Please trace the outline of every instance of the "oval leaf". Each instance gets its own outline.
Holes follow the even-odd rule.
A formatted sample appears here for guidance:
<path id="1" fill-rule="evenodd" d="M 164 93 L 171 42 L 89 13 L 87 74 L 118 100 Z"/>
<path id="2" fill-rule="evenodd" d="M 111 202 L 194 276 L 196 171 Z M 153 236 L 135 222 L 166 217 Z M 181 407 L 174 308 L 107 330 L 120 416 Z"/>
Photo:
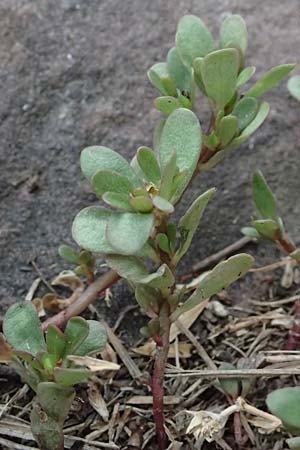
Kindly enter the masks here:
<path id="1" fill-rule="evenodd" d="M 170 78 L 167 69 L 167 65 L 164 61 L 160 63 L 157 63 L 152 66 L 147 73 L 149 79 L 153 86 L 157 88 L 163 95 L 167 95 L 176 96 L 176 86 Z"/>
<path id="2" fill-rule="evenodd" d="M 179 55 L 178 51 L 175 47 L 170 49 L 168 53 L 167 60 L 167 69 L 170 76 L 181 93 L 191 93 L 191 72 L 183 63 Z"/>
<path id="3" fill-rule="evenodd" d="M 118 173 L 112 170 L 101 170 L 96 172 L 92 179 L 92 185 L 96 195 L 101 196 L 107 192 L 114 192 L 124 194 L 128 194 L 134 189 L 134 185 L 131 182 L 126 176 L 118 174 Z"/>
<path id="4" fill-rule="evenodd" d="M 171 114 L 173 111 L 181 107 L 182 107 L 181 102 L 176 98 L 169 96 L 163 96 L 165 97 L 160 97 L 156 99 L 154 103 L 156 108 L 162 112 L 167 115 Z"/>
<path id="5" fill-rule="evenodd" d="M 46 346 L 39 318 L 35 307 L 29 301 L 12 305 L 7 311 L 4 317 L 3 324 L 3 332 L 8 343 L 16 350 L 26 352 L 34 356 L 41 351 L 46 351 Z"/>
<path id="6" fill-rule="evenodd" d="M 272 414 L 280 418 L 286 428 L 293 433 L 298 434 L 300 431 L 300 387 L 288 387 L 276 390 L 268 394 L 266 402 L 268 407 Z"/>
<path id="7" fill-rule="evenodd" d="M 79 246 L 87 250 L 98 253 L 115 253 L 115 251 L 107 240 L 106 237 L 106 229 L 108 221 L 114 213 L 104 208 L 97 206 L 92 206 L 84 209 L 78 213 L 74 220 L 72 228 L 72 236 Z"/>
<path id="8" fill-rule="evenodd" d="M 273 68 L 261 77 L 245 94 L 246 96 L 253 97 L 258 97 L 262 95 L 267 92 L 275 86 L 282 80 L 295 68 L 296 64 L 284 64 Z"/>
<path id="9" fill-rule="evenodd" d="M 203 22 L 199 17 L 192 15 L 186 15 L 180 19 L 177 29 L 176 38 L 176 47 L 181 58 L 184 64 L 191 67 L 195 58 L 202 57 L 215 50 L 215 44 L 212 35 Z"/>
<path id="10" fill-rule="evenodd" d="M 233 149 L 239 146 L 247 140 L 263 123 L 268 115 L 270 110 L 270 106 L 267 102 L 263 102 L 259 107 L 259 109 L 256 115 L 254 120 L 244 129 L 240 135 L 232 141 L 229 147 Z"/>
<path id="11" fill-rule="evenodd" d="M 71 388 L 66 388 L 59 385 L 53 382 L 43 382 L 38 384 L 37 390 L 37 394 L 39 402 L 42 408 L 47 414 L 55 419 L 59 422 L 62 422 L 68 414 L 70 408 L 73 400 L 75 396 L 75 391 Z"/>
<path id="12" fill-rule="evenodd" d="M 207 96 L 213 100 L 219 109 L 223 109 L 228 102 L 232 99 L 236 91 L 237 76 L 239 60 L 237 49 L 229 48 L 216 51 L 209 54 L 204 58 L 201 64 L 201 73 Z"/>
<path id="13" fill-rule="evenodd" d="M 89 329 L 87 321 L 81 317 L 72 317 L 68 322 L 64 333 L 66 340 L 66 345 L 64 353 L 65 356 L 74 353 L 75 351 L 81 344 L 88 335 Z"/>
<path id="14" fill-rule="evenodd" d="M 111 216 L 107 226 L 106 235 L 111 246 L 115 249 L 114 253 L 119 253 L 125 255 L 129 255 L 134 254 L 140 250 L 149 238 L 154 224 L 154 218 L 153 214 L 125 213 L 118 214 L 115 214 Z"/>
<path id="15" fill-rule="evenodd" d="M 47 328 L 46 335 L 46 339 L 47 349 L 50 355 L 51 354 L 52 354 L 56 356 L 57 360 L 61 358 L 63 356 L 66 344 L 66 338 L 64 334 L 62 332 L 57 326 L 50 324 Z"/>
<path id="16" fill-rule="evenodd" d="M 133 211 L 133 209 L 131 205 L 130 204 L 130 198 L 128 194 L 125 194 L 113 192 L 106 192 L 102 197 L 102 199 L 105 203 L 114 208 L 117 208 L 126 211 Z"/>
<path id="17" fill-rule="evenodd" d="M 140 147 L 137 152 L 137 160 L 140 167 L 145 175 L 147 179 L 155 184 L 159 184 L 161 176 L 161 171 L 157 159 L 156 155 L 150 148 L 146 147 Z"/>
<path id="18" fill-rule="evenodd" d="M 217 132 L 222 148 L 223 147 L 229 144 L 235 136 L 238 130 L 238 118 L 233 115 L 229 115 L 222 118 L 218 127 Z"/>
<path id="19" fill-rule="evenodd" d="M 248 38 L 247 28 L 244 20 L 241 16 L 237 15 L 231 15 L 225 19 L 222 24 L 220 30 L 220 41 L 222 47 L 226 47 L 232 43 L 239 46 L 242 50 L 245 55 L 245 53 L 247 48 Z"/>
<path id="20" fill-rule="evenodd" d="M 218 264 L 215 268 L 203 275 L 198 287 L 188 300 L 171 315 L 173 321 L 177 319 L 181 314 L 189 310 L 206 299 L 216 294 L 226 288 L 235 281 L 247 273 L 254 261 L 253 257 L 247 254 L 242 253 L 234 256 Z"/>
<path id="21" fill-rule="evenodd" d="M 56 382 L 60 385 L 67 386 L 72 386 L 85 380 L 92 375 L 91 371 L 87 369 L 81 369 L 73 368 L 75 369 L 60 368 L 58 367 L 54 369 L 54 378 Z"/>
<path id="22" fill-rule="evenodd" d="M 133 170 L 126 160 L 120 155 L 116 152 L 106 147 L 102 146 L 92 146 L 84 149 L 81 153 L 80 161 L 82 173 L 90 180 L 100 170 L 112 170 L 123 176 L 127 177 L 135 186 L 139 186 L 139 182 Z"/>
<path id="23" fill-rule="evenodd" d="M 287 86 L 290 93 L 294 98 L 300 101 L 300 75 L 296 75 L 296 76 L 291 77 L 288 82 Z"/>
<path id="24" fill-rule="evenodd" d="M 245 84 L 254 74 L 256 70 L 256 67 L 253 66 L 249 66 L 242 70 L 238 76 L 237 81 L 237 88 L 238 88 Z"/>
<path id="25" fill-rule="evenodd" d="M 199 225 L 201 218 L 206 207 L 210 199 L 217 189 L 212 188 L 199 196 L 193 203 L 180 220 L 179 223 L 179 228 L 181 236 L 181 244 L 174 257 L 175 264 L 177 264 L 189 248 L 192 241 L 194 235 Z"/>
<path id="26" fill-rule="evenodd" d="M 117 272 L 121 277 L 131 281 L 135 282 L 149 274 L 146 267 L 141 260 L 134 256 L 111 255 L 106 258 L 106 261 L 109 267 Z"/>
<path id="27" fill-rule="evenodd" d="M 252 183 L 252 189 L 254 201 L 257 208 L 264 218 L 269 219 L 274 219 L 276 214 L 276 200 L 261 171 L 258 170 L 254 173 Z"/>
<path id="28" fill-rule="evenodd" d="M 174 207 L 170 202 L 163 198 L 159 196 L 154 196 L 152 202 L 153 200 L 153 205 L 159 210 L 167 214 L 170 214 L 174 212 Z"/>
<path id="29" fill-rule="evenodd" d="M 264 238 L 268 240 L 275 241 L 281 237 L 282 233 L 279 226 L 278 225 L 274 220 L 268 219 L 264 219 L 266 220 L 256 220 L 252 222 L 253 227 L 254 227 L 259 234 Z"/>
<path id="30" fill-rule="evenodd" d="M 105 326 L 99 322 L 94 320 L 87 320 L 88 328 L 89 326 L 88 334 L 81 344 L 77 347 L 74 354 L 80 356 L 84 356 L 92 354 L 103 351 L 106 345 L 107 339 L 107 334 Z"/>
<path id="31" fill-rule="evenodd" d="M 173 152 L 176 151 L 176 162 L 181 172 L 187 170 L 186 176 L 184 177 L 176 191 L 175 199 L 179 198 L 192 176 L 196 167 L 200 155 L 202 140 L 201 130 L 199 122 L 197 118 L 193 112 L 185 108 L 181 108 L 174 111 L 167 119 L 161 135 L 159 150 L 159 155 L 162 168 L 165 168 Z"/>
<path id="32" fill-rule="evenodd" d="M 258 109 L 258 103 L 256 99 L 252 97 L 243 97 L 242 99 L 237 102 L 232 112 L 232 115 L 236 116 L 238 120 L 238 124 L 239 130 L 243 130 L 244 129 L 253 121 L 256 116 Z"/>

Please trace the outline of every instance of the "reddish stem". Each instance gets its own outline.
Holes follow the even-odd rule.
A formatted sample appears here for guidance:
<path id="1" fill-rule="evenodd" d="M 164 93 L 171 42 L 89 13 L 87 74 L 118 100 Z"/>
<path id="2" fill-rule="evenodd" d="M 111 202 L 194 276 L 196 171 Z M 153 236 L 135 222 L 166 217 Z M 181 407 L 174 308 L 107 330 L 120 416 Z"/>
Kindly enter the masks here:
<path id="1" fill-rule="evenodd" d="M 101 277 L 97 279 L 92 283 L 88 287 L 80 296 L 74 303 L 70 304 L 67 308 L 54 316 L 46 320 L 42 325 L 43 331 L 46 331 L 47 327 L 51 324 L 61 327 L 68 321 L 71 317 L 76 316 L 83 312 L 95 299 L 97 297 L 119 279 L 119 275 L 115 271 L 110 270 L 105 274 Z"/>
<path id="2" fill-rule="evenodd" d="M 152 381 L 151 385 L 152 389 L 153 403 L 153 413 L 159 450 L 165 450 L 167 446 L 167 437 L 165 432 L 164 423 L 164 378 L 169 348 L 170 322 L 170 318 L 169 316 L 170 312 L 168 303 L 166 301 L 162 307 L 160 313 L 160 323 L 162 331 L 161 339 L 156 342 L 156 351 Z"/>

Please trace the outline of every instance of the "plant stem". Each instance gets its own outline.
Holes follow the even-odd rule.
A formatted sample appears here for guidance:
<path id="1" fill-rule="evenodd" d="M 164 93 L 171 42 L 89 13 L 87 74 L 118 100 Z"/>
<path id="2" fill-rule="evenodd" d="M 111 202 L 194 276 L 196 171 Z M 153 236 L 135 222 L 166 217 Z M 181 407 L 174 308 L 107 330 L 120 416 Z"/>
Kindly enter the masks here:
<path id="1" fill-rule="evenodd" d="M 51 324 L 61 327 L 68 321 L 71 317 L 76 316 L 83 312 L 95 299 L 99 294 L 107 289 L 119 279 L 119 275 L 115 271 L 110 270 L 105 274 L 101 277 L 97 279 L 92 283 L 88 287 L 79 297 L 74 303 L 70 304 L 67 308 L 54 316 L 46 320 L 42 325 L 43 331 L 46 331 L 47 327 Z"/>
<path id="2" fill-rule="evenodd" d="M 164 426 L 164 379 L 165 371 L 169 349 L 170 321 L 170 312 L 169 305 L 166 300 L 162 306 L 159 317 L 162 331 L 161 337 L 156 342 L 156 351 L 152 381 L 151 386 L 152 386 L 153 404 L 153 413 L 159 450 L 165 450 L 167 446 L 167 438 Z"/>

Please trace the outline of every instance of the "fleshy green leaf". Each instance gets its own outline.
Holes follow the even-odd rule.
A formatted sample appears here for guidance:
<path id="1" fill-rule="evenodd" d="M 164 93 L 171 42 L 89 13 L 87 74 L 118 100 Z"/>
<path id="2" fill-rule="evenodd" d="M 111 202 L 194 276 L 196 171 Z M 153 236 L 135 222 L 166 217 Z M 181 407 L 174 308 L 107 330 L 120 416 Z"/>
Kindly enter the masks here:
<path id="1" fill-rule="evenodd" d="M 174 277 L 171 271 L 167 265 L 165 264 L 164 264 L 158 268 L 156 272 L 150 274 L 143 278 L 139 280 L 139 284 L 143 284 L 149 287 L 154 288 L 164 289 L 173 286 L 174 282 L 175 282 Z"/>
<path id="2" fill-rule="evenodd" d="M 242 50 L 245 55 L 247 47 L 248 37 L 247 28 L 244 20 L 241 16 L 237 15 L 231 15 L 226 18 L 221 25 L 220 34 L 221 47 L 226 47 L 231 44 L 238 45 Z"/>
<path id="3" fill-rule="evenodd" d="M 246 236 L 248 236 L 254 238 L 259 238 L 260 236 L 258 232 L 257 232 L 255 228 L 251 227 L 243 227 L 241 230 L 242 233 Z"/>
<path id="4" fill-rule="evenodd" d="M 213 194 L 215 193 L 216 189 L 212 188 L 199 196 L 192 204 L 186 212 L 179 222 L 179 228 L 181 236 L 181 244 L 174 257 L 175 264 L 179 263 L 178 262 L 188 250 L 192 241 L 194 235 L 199 225 L 201 218 L 208 203 Z"/>
<path id="5" fill-rule="evenodd" d="M 272 414 L 280 418 L 286 428 L 292 433 L 299 434 L 300 430 L 300 387 L 288 387 L 276 390 L 268 394 L 266 402 L 268 407 Z"/>
<path id="6" fill-rule="evenodd" d="M 141 260 L 134 256 L 111 255 L 106 258 L 107 265 L 117 272 L 121 277 L 131 281 L 135 282 L 144 277 L 148 275 L 148 271 L 146 267 Z"/>
<path id="7" fill-rule="evenodd" d="M 238 130 L 238 120 L 236 116 L 232 115 L 229 115 L 222 118 L 218 127 L 217 132 L 220 143 L 222 147 L 223 147 L 229 144 L 235 136 Z"/>
<path id="8" fill-rule="evenodd" d="M 194 74 L 195 80 L 200 90 L 206 95 L 207 95 L 202 77 L 201 68 L 203 61 L 204 58 L 203 57 L 199 57 L 194 60 L 193 66 L 194 70 Z"/>
<path id="9" fill-rule="evenodd" d="M 54 378 L 56 382 L 57 383 L 63 386 L 72 386 L 78 383 L 85 381 L 92 374 L 90 370 L 86 369 L 73 369 L 61 368 L 57 367 L 54 371 Z"/>
<path id="10" fill-rule="evenodd" d="M 253 227 L 255 228 L 260 235 L 266 239 L 273 241 L 275 241 L 281 237 L 281 231 L 277 223 L 273 220 L 269 219 L 264 219 L 266 220 L 256 220 L 252 222 Z"/>
<path id="11" fill-rule="evenodd" d="M 241 254 L 235 255 L 228 259 L 218 264 L 215 268 L 203 275 L 198 287 L 185 303 L 181 306 L 172 314 L 171 319 L 175 320 L 183 313 L 191 309 L 206 299 L 226 288 L 235 281 L 248 272 L 254 261 L 253 257 L 247 254 Z"/>
<path id="12" fill-rule="evenodd" d="M 192 111 L 184 108 L 181 108 L 174 111 L 167 119 L 161 134 L 159 153 L 160 161 L 162 169 L 165 168 L 174 150 L 176 151 L 176 162 L 180 171 L 187 171 L 187 174 L 182 181 L 176 191 L 175 200 L 179 198 L 192 176 L 196 167 L 200 155 L 202 140 L 201 128 L 198 119 Z"/>
<path id="13" fill-rule="evenodd" d="M 258 97 L 262 95 L 267 92 L 275 86 L 282 80 L 295 68 L 296 64 L 284 64 L 273 68 L 262 76 L 245 94 L 246 96 L 253 97 Z"/>
<path id="14" fill-rule="evenodd" d="M 106 192 L 114 192 L 119 193 L 128 194 L 134 189 L 134 185 L 131 182 L 126 176 L 118 174 L 118 173 L 112 170 L 98 170 L 92 178 L 92 185 L 96 195 L 101 196 Z"/>
<path id="15" fill-rule="evenodd" d="M 169 200 L 171 198 L 173 190 L 174 184 L 174 179 L 176 175 L 178 172 L 178 168 L 176 164 L 177 159 L 176 152 L 177 151 L 173 150 L 162 172 L 162 177 L 161 181 L 160 190 L 159 192 L 161 197 Z"/>
<path id="16" fill-rule="evenodd" d="M 43 382 L 38 384 L 37 391 L 38 400 L 43 410 L 50 416 L 55 419 L 59 422 L 62 423 L 68 414 L 70 408 L 73 400 L 75 396 L 75 392 L 73 388 L 66 388 L 57 384 L 53 382 Z"/>
<path id="17" fill-rule="evenodd" d="M 167 235 L 163 233 L 158 233 L 156 236 L 156 242 L 159 248 L 166 253 L 169 253 L 170 249 L 169 240 Z"/>
<path id="18" fill-rule="evenodd" d="M 243 85 L 249 81 L 249 80 L 254 74 L 256 70 L 256 67 L 252 66 L 249 66 L 242 70 L 238 76 L 237 81 L 237 88 L 239 88 Z"/>
<path id="19" fill-rule="evenodd" d="M 227 378 L 229 379 L 223 378 L 218 379 L 218 380 L 221 386 L 221 387 L 225 393 L 235 399 L 239 396 L 240 386 L 240 380 L 237 378 Z M 236 369 L 236 367 L 230 363 L 224 362 L 220 365 L 219 369 L 222 370 L 232 370 Z"/>
<path id="20" fill-rule="evenodd" d="M 202 57 L 215 50 L 215 44 L 212 35 L 200 18 L 193 15 L 185 15 L 180 20 L 178 24 L 176 36 L 176 47 L 181 58 L 184 64 L 191 67 L 195 58 Z"/>
<path id="21" fill-rule="evenodd" d="M 134 254 L 142 248 L 150 236 L 154 222 L 154 218 L 153 214 L 125 213 L 113 214 L 108 222 L 106 233 L 107 238 L 111 246 L 115 249 L 115 253 L 126 255 Z"/>
<path id="22" fill-rule="evenodd" d="M 135 291 L 135 296 L 138 303 L 141 308 L 146 311 L 149 309 L 154 310 L 157 308 L 157 302 L 159 298 L 159 294 L 157 290 L 150 287 L 146 285 L 145 286 L 141 285 L 137 285 Z"/>
<path id="23" fill-rule="evenodd" d="M 155 100 L 154 103 L 155 107 L 162 112 L 167 115 L 169 115 L 175 110 L 182 107 L 182 105 L 180 101 L 176 98 L 169 96 L 163 96 L 165 97 L 160 97 Z"/>
<path id="24" fill-rule="evenodd" d="M 112 170 L 123 176 L 127 177 L 135 186 L 139 186 L 139 182 L 133 170 L 126 160 L 122 156 L 116 152 L 106 147 L 100 146 L 92 146 L 84 149 L 81 153 L 80 161 L 81 165 L 81 169 L 84 175 L 90 180 L 100 170 Z"/>
<path id="25" fill-rule="evenodd" d="M 183 63 L 180 57 L 177 49 L 173 46 L 168 53 L 167 60 L 167 69 L 170 76 L 181 93 L 191 93 L 191 72 Z"/>
<path id="26" fill-rule="evenodd" d="M 130 204 L 130 198 L 128 194 L 125 194 L 113 192 L 106 192 L 102 197 L 102 199 L 105 203 L 114 208 L 117 208 L 126 211 L 133 211 L 133 209 L 131 205 Z"/>
<path id="27" fill-rule="evenodd" d="M 38 405 L 34 405 L 31 411 L 30 417 L 31 421 L 31 429 L 34 437 L 40 449 L 55 450 L 60 450 L 64 447 L 64 443 L 63 424 L 59 423 L 54 419 L 50 416 L 44 413 L 42 409 Z"/>
<path id="28" fill-rule="evenodd" d="M 208 98 L 209 97 L 214 101 L 219 109 L 223 109 L 228 102 L 229 102 L 236 92 L 236 88 L 238 68 L 238 54 L 237 49 L 229 48 L 227 49 L 218 50 L 207 55 L 203 60 L 201 66 L 201 72 L 203 81 Z"/>
<path id="29" fill-rule="evenodd" d="M 153 205 L 151 200 L 149 196 L 147 195 L 141 195 L 139 196 L 133 197 L 130 199 L 130 203 L 134 210 L 141 213 L 148 213 L 152 211 L 153 209 Z"/>
<path id="30" fill-rule="evenodd" d="M 164 61 L 160 63 L 157 63 L 152 66 L 147 73 L 149 79 L 153 86 L 157 88 L 162 94 L 168 96 L 168 95 L 175 96 L 177 95 L 176 87 L 169 75 L 167 69 L 167 65 Z"/>
<path id="31" fill-rule="evenodd" d="M 174 206 L 167 200 L 159 196 L 154 196 L 152 202 L 153 200 L 153 205 L 159 210 L 167 214 L 170 214 L 174 212 Z"/>
<path id="32" fill-rule="evenodd" d="M 89 327 L 87 321 L 81 317 L 72 317 L 68 322 L 64 333 L 66 340 L 66 345 L 64 353 L 65 357 L 67 355 L 74 354 L 79 347 L 88 335 L 89 331 Z"/>
<path id="33" fill-rule="evenodd" d="M 274 219 L 276 214 L 276 200 L 261 171 L 258 170 L 254 173 L 252 183 L 252 188 L 254 201 L 257 208 L 264 218 L 269 219 Z"/>
<path id="34" fill-rule="evenodd" d="M 105 326 L 99 322 L 94 320 L 86 320 L 89 327 L 88 335 L 86 337 L 83 341 L 75 351 L 74 355 L 84 356 L 100 352 L 105 348 L 107 340 L 107 334 Z"/>
<path id="35" fill-rule="evenodd" d="M 115 253 L 115 249 L 110 244 L 106 238 L 106 230 L 108 221 L 114 213 L 104 208 L 97 206 L 91 206 L 84 209 L 78 213 L 74 220 L 72 228 L 72 236 L 79 246 L 87 250 L 98 253 Z"/>
<path id="36" fill-rule="evenodd" d="M 137 152 L 137 160 L 139 165 L 146 177 L 146 179 L 152 182 L 157 185 L 160 182 L 161 174 L 160 168 L 157 159 L 156 155 L 150 148 L 146 147 L 140 147 Z"/>
<path id="37" fill-rule="evenodd" d="M 293 437 L 295 438 L 290 438 L 286 440 L 286 442 L 291 450 L 300 450 L 300 437 Z"/>
<path id="38" fill-rule="evenodd" d="M 243 130 L 255 119 L 258 109 L 258 103 L 256 99 L 252 97 L 243 97 L 242 99 L 237 102 L 232 112 L 232 115 L 236 116 L 238 120 L 238 124 L 239 130 Z"/>
<path id="39" fill-rule="evenodd" d="M 159 152 L 159 149 L 162 132 L 166 121 L 165 119 L 157 122 L 157 124 L 155 125 L 153 137 L 153 147 L 156 152 Z"/>
<path id="40" fill-rule="evenodd" d="M 8 343 L 16 350 L 26 352 L 34 356 L 40 351 L 46 351 L 46 346 L 40 322 L 35 307 L 29 301 L 12 305 L 7 311 L 4 317 L 3 324 L 3 332 Z"/>
<path id="41" fill-rule="evenodd" d="M 239 146 L 247 140 L 263 123 L 268 115 L 270 108 L 269 104 L 267 102 L 263 102 L 259 107 L 259 109 L 256 115 L 254 120 L 244 129 L 240 135 L 231 142 L 230 147 L 235 148 Z"/>
<path id="42" fill-rule="evenodd" d="M 59 256 L 63 258 L 65 260 L 71 263 L 78 264 L 79 264 L 79 256 L 77 252 L 69 246 L 65 245 L 61 245 L 58 250 Z"/>
<path id="43" fill-rule="evenodd" d="M 47 329 L 46 334 L 46 339 L 47 349 L 49 353 L 55 355 L 58 361 L 58 359 L 59 359 L 63 356 L 66 344 L 66 338 L 64 334 L 54 325 L 50 324 Z"/>
<path id="44" fill-rule="evenodd" d="M 287 86 L 290 93 L 294 98 L 300 101 L 300 75 L 295 75 L 297 76 L 292 76 L 289 80 Z"/>

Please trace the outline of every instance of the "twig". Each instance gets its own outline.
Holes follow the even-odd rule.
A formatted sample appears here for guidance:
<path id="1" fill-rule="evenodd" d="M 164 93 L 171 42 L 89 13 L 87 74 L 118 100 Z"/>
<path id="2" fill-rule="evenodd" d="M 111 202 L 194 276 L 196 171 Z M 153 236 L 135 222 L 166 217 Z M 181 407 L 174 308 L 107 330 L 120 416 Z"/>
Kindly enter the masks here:
<path id="1" fill-rule="evenodd" d="M 290 303 L 295 302 L 298 300 L 300 300 L 300 294 L 293 296 L 284 299 L 273 301 L 262 301 L 250 300 L 251 303 L 257 306 L 264 306 L 275 307 Z"/>
<path id="2" fill-rule="evenodd" d="M 255 239 L 247 236 L 243 237 L 232 244 L 219 251 L 214 254 L 207 257 L 201 261 L 192 266 L 192 270 L 193 272 L 197 272 L 206 268 L 210 266 L 219 261 L 225 257 L 233 253 L 238 250 L 239 250 L 246 245 L 250 243 L 255 243 L 256 241 Z"/>
<path id="3" fill-rule="evenodd" d="M 283 266 L 285 266 L 291 262 L 292 261 L 296 261 L 289 257 L 288 257 L 281 260 L 271 264 L 256 268 L 250 269 L 249 272 L 265 272 L 272 271 Z"/>
<path id="4" fill-rule="evenodd" d="M 66 322 L 72 317 L 78 315 L 84 311 L 95 299 L 99 294 L 103 292 L 113 284 L 119 279 L 119 275 L 115 271 L 110 270 L 104 275 L 96 280 L 88 286 L 86 290 L 82 293 L 76 301 L 70 305 L 64 310 L 52 317 L 46 320 L 42 325 L 43 331 L 46 331 L 47 327 L 51 324 L 55 325 L 59 327 L 63 327 Z"/>
<path id="5" fill-rule="evenodd" d="M 188 370 L 179 372 L 179 371 L 172 369 L 167 369 L 166 376 L 171 377 L 186 377 L 195 376 L 205 378 L 245 378 L 265 376 L 269 377 L 286 376 L 300 375 L 300 368 L 296 368 L 294 369 L 262 369 L 230 370 Z"/>

